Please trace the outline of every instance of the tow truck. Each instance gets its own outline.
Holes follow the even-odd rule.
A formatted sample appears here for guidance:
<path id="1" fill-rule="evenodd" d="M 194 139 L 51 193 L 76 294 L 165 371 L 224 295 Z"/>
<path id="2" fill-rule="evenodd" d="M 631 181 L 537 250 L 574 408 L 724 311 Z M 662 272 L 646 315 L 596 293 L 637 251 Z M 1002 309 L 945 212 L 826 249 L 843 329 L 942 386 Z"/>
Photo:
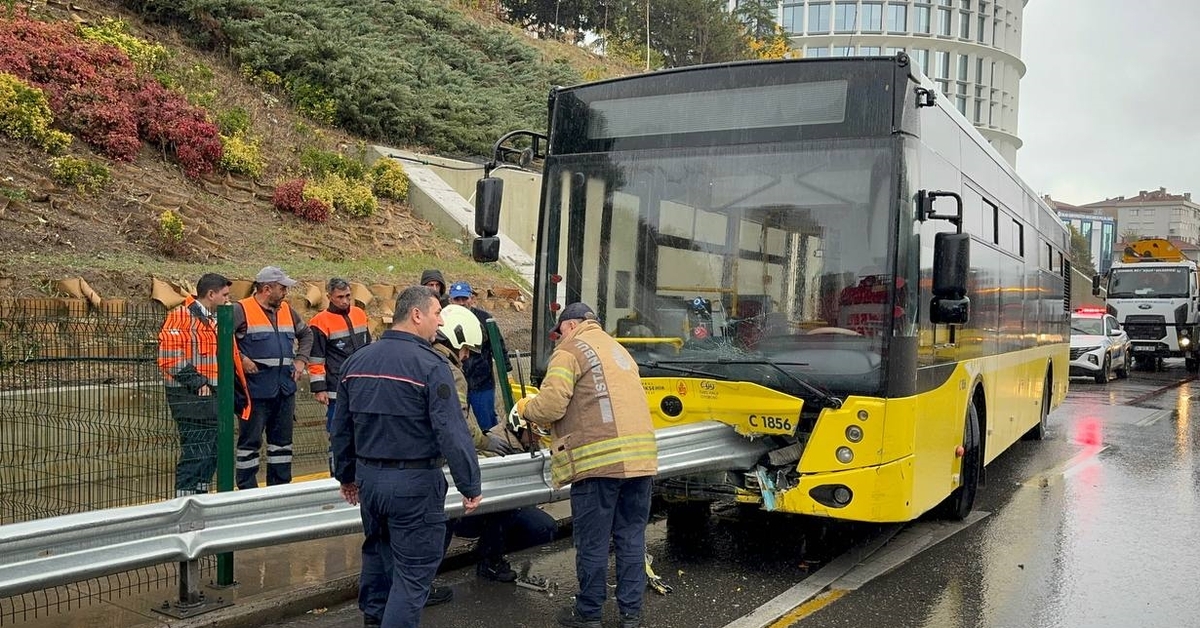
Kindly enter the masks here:
<path id="1" fill-rule="evenodd" d="M 1200 328 L 1200 289 L 1198 285 L 1197 262 L 1189 258 L 1176 246 L 1163 238 L 1145 238 L 1130 243 L 1124 248 L 1120 260 L 1115 262 L 1105 278 L 1099 274 L 1093 277 L 1093 294 L 1100 297 L 1105 280 L 1107 284 L 1106 310 L 1117 318 L 1132 342 L 1132 354 L 1138 368 L 1157 368 L 1166 357 L 1184 357 L 1187 370 L 1195 373 L 1200 367 L 1200 353 L 1197 346 L 1197 335 Z"/>

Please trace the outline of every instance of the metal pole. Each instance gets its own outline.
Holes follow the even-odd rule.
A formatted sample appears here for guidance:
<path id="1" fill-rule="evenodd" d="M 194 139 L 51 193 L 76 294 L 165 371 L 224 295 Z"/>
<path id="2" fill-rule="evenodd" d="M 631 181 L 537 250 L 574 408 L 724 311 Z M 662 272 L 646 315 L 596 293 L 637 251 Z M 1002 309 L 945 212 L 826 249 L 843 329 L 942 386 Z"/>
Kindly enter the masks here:
<path id="1" fill-rule="evenodd" d="M 226 304 L 218 307 L 217 318 L 218 346 L 218 457 L 217 482 L 219 491 L 225 492 L 234 490 L 235 460 L 234 392 L 236 384 L 236 372 L 234 362 L 233 304 Z M 234 584 L 234 571 L 233 552 L 218 554 L 217 561 L 217 586 L 230 586 Z"/>
<path id="2" fill-rule="evenodd" d="M 646 60 L 645 71 L 649 73 L 650 67 L 650 1 L 647 0 L 646 5 Z"/>
<path id="3" fill-rule="evenodd" d="M 508 371 L 505 366 L 505 357 L 503 353 L 502 335 L 494 318 L 488 318 L 485 324 L 491 347 L 492 356 L 501 386 L 500 386 L 505 406 L 505 415 L 507 415 L 515 404 L 510 386 L 508 382 Z"/>

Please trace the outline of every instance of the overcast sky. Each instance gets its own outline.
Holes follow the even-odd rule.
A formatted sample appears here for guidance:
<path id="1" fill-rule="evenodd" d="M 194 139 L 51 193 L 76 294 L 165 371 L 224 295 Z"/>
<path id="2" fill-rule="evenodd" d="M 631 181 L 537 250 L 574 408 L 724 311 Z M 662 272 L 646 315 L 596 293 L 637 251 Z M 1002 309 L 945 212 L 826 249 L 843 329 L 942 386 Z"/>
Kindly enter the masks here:
<path id="1" fill-rule="evenodd" d="M 1025 144 L 1017 153 L 1017 171 L 1035 191 L 1075 205 L 1166 187 L 1172 193 L 1193 192 L 1193 200 L 1200 200 L 1200 52 L 1200 0 L 1028 0 L 1024 13 L 1021 56 L 1028 69 L 1020 85 L 1018 134 Z"/>

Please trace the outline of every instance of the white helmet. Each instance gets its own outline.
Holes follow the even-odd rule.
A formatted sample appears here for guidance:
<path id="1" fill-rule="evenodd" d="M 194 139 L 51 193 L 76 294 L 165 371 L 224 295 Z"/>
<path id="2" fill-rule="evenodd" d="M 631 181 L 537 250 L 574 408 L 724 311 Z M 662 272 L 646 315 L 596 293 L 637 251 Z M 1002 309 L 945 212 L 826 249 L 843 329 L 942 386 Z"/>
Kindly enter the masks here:
<path id="1" fill-rule="evenodd" d="M 475 351 L 479 351 L 483 343 L 483 330 L 477 316 L 467 308 L 460 305 L 451 304 L 444 307 L 441 311 L 443 325 L 437 330 L 449 343 L 456 350 L 466 346 Z"/>

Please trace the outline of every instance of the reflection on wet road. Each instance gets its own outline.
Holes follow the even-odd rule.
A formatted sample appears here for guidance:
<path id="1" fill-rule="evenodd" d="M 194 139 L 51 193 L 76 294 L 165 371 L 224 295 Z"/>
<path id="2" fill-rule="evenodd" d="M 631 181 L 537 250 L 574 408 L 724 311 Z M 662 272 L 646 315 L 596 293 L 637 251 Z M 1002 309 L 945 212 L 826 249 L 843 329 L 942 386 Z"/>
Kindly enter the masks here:
<path id="1" fill-rule="evenodd" d="M 1021 443 L 988 468 L 988 484 L 977 507 L 994 513 L 979 524 L 799 622 L 796 626 L 1031 627 L 1171 627 L 1200 625 L 1200 599 L 1195 594 L 1197 570 L 1200 565 L 1200 507 L 1196 496 L 1200 470 L 1193 452 L 1200 435 L 1192 416 L 1197 383 L 1182 369 L 1182 362 L 1169 361 L 1166 372 L 1134 372 L 1129 380 L 1100 385 L 1073 379 L 1067 402 L 1051 416 L 1051 437 L 1042 443 Z"/>
<path id="2" fill-rule="evenodd" d="M 1200 390 L 1178 360 L 1161 372 L 1134 371 L 1131 378 L 1103 385 L 1073 379 L 1068 401 L 1051 415 L 1049 437 L 1043 442 L 1021 442 L 990 465 L 976 509 L 987 514 L 971 525 L 952 528 L 938 522 L 921 522 L 905 527 L 885 546 L 833 580 L 828 590 L 797 609 L 785 608 L 757 626 L 1026 628 L 1171 627 L 1200 625 L 1200 597 L 1194 594 L 1200 569 L 1200 466 L 1193 452 L 1200 435 L 1191 400 Z M 647 531 L 655 568 L 675 589 L 668 597 L 647 593 L 647 628 L 716 628 L 730 624 L 811 576 L 815 587 L 824 567 L 852 546 L 866 545 L 884 529 L 778 516 L 737 517 L 726 511 L 713 516 L 698 535 L 686 535 L 660 518 Z M 573 554 L 569 539 L 512 556 L 515 565 L 528 560 L 533 571 L 560 584 L 557 592 L 540 593 L 479 580 L 469 568 L 442 575 L 459 594 L 454 602 L 425 612 L 423 627 L 554 627 L 554 611 L 568 603 L 574 589 Z M 351 604 L 275 626 L 342 628 L 362 625 L 356 606 Z M 615 626 L 615 610 L 609 602 L 605 626 Z M 916 546 L 911 555 L 897 555 L 904 544 Z"/>

